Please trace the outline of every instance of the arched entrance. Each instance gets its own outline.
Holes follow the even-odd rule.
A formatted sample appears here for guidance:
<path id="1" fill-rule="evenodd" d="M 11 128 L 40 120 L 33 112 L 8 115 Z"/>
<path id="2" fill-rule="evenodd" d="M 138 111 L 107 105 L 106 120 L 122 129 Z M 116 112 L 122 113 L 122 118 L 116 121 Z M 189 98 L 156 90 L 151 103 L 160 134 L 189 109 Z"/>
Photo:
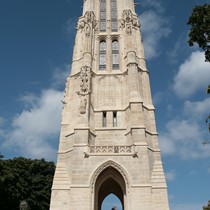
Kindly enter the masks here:
<path id="1" fill-rule="evenodd" d="M 98 176 L 95 183 L 95 198 L 94 200 L 95 210 L 101 210 L 103 200 L 111 193 L 118 197 L 121 202 L 123 210 L 125 209 L 125 205 L 126 187 L 125 182 L 123 177 L 119 172 L 119 171 L 111 166 L 109 166 L 103 170 Z"/>

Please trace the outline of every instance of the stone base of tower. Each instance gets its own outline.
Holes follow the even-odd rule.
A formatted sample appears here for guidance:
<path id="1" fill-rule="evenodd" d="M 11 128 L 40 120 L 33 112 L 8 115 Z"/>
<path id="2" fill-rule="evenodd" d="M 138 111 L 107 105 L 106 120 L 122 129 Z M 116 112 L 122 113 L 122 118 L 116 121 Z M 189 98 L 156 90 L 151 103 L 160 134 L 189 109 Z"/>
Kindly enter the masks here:
<path id="1" fill-rule="evenodd" d="M 74 188 L 69 189 L 71 190 L 53 190 L 52 195 L 53 199 L 51 203 L 50 210 L 91 210 L 96 209 L 92 206 L 94 206 L 94 202 L 93 198 L 94 196 L 90 188 L 86 188 L 76 187 Z M 126 196 L 125 201 L 126 202 L 123 209 L 126 210 L 167 210 L 169 209 L 168 204 L 166 201 L 167 197 L 167 191 L 163 190 L 155 190 L 151 195 L 151 187 L 138 187 L 140 188 L 133 187 L 135 188 L 131 188 L 129 192 Z"/>
<path id="2" fill-rule="evenodd" d="M 166 185 L 161 161 L 157 161 L 153 163 L 152 172 L 150 169 L 148 155 L 146 146 L 139 146 L 132 150 L 126 149 L 126 147 L 120 150 L 120 146 L 117 154 L 107 154 L 108 150 L 105 148 L 98 148 L 97 153 L 89 153 L 85 147 L 77 147 L 69 154 L 67 163 L 63 158 L 58 161 L 52 189 L 52 191 L 50 210 L 101 210 L 101 206 L 104 199 L 111 193 L 115 194 L 120 200 L 124 210 L 169 210 L 168 203 L 167 189 Z M 99 152 L 104 151 L 104 153 Z"/>

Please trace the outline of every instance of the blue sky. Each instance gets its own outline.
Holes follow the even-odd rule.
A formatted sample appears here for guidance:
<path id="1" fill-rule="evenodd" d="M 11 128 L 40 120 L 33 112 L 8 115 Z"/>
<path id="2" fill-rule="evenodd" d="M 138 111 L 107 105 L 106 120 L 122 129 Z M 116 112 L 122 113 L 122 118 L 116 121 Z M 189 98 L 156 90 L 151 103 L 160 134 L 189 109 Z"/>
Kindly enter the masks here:
<path id="1" fill-rule="evenodd" d="M 75 35 L 77 18 L 82 14 L 82 0 L 4 0 L 0 0 L 0 98 L 0 152 L 7 158 L 18 156 L 37 158 L 45 158 L 49 160 L 56 160 L 60 124 L 61 104 L 66 77 L 70 72 L 71 61 Z M 204 146 L 202 142 L 210 139 L 205 121 L 206 117 L 210 111 L 210 97 L 206 95 L 205 90 L 210 81 L 210 64 L 204 62 L 204 54 L 196 47 L 188 47 L 187 42 L 187 36 L 189 28 L 186 23 L 193 7 L 198 4 L 209 3 L 208 1 L 198 0 L 169 1 L 165 0 L 135 0 L 139 4 L 136 8 L 136 12 L 140 17 L 143 40 L 147 61 L 147 67 L 150 72 L 150 78 L 153 100 L 156 110 L 156 120 L 163 160 L 168 186 L 169 199 L 171 210 L 200 210 L 210 198 L 210 144 Z"/>

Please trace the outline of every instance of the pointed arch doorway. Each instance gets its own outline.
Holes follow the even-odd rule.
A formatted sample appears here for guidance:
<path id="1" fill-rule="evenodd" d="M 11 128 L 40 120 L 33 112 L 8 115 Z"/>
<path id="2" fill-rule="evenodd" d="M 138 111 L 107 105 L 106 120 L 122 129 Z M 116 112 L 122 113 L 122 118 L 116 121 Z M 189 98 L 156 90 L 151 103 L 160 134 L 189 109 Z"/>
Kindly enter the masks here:
<path id="1" fill-rule="evenodd" d="M 95 183 L 95 196 L 94 202 L 95 210 L 102 210 L 102 204 L 104 200 L 108 195 L 113 194 L 120 200 L 122 206 L 122 210 L 125 210 L 126 187 L 125 182 L 123 176 L 119 173 L 120 172 L 111 166 L 110 166 L 106 168 L 98 175 L 98 176 Z"/>

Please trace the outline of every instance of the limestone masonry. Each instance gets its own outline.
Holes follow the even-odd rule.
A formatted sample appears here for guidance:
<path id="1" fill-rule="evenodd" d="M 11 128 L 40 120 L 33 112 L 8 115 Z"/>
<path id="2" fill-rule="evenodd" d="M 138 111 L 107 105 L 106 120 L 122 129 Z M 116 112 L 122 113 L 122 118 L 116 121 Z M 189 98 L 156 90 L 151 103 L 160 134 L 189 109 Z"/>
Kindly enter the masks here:
<path id="1" fill-rule="evenodd" d="M 100 210 L 104 198 L 111 193 L 115 194 L 120 200 L 124 210 L 169 210 L 167 188 L 158 145 L 158 136 L 155 123 L 154 108 L 152 103 L 148 71 L 146 65 L 140 30 L 139 18 L 135 12 L 133 0 L 83 0 L 83 15 L 78 19 L 77 30 L 73 55 L 71 74 L 67 78 L 63 105 L 60 140 L 56 170 L 53 183 L 50 210 Z"/>

